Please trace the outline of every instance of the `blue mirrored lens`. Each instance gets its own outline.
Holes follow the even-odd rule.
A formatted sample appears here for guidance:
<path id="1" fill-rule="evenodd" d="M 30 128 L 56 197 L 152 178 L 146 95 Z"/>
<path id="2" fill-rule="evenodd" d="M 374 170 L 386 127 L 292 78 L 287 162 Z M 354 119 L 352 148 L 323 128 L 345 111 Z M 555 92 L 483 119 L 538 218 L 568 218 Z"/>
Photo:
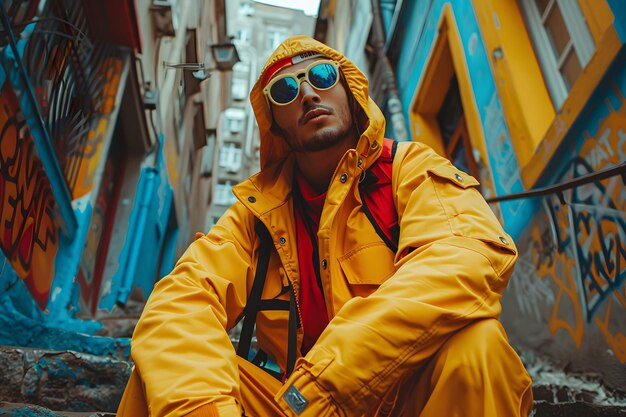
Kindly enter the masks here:
<path id="1" fill-rule="evenodd" d="M 275 102 L 282 104 L 288 103 L 294 99 L 297 95 L 299 90 L 299 86 L 297 81 L 292 77 L 287 77 L 279 80 L 274 83 L 270 89 L 270 93 Z"/>
<path id="2" fill-rule="evenodd" d="M 313 86 L 319 89 L 326 89 L 332 87 L 336 83 L 338 75 L 336 69 L 333 65 L 329 64 L 320 64 L 310 68 L 308 76 L 309 80 Z"/>

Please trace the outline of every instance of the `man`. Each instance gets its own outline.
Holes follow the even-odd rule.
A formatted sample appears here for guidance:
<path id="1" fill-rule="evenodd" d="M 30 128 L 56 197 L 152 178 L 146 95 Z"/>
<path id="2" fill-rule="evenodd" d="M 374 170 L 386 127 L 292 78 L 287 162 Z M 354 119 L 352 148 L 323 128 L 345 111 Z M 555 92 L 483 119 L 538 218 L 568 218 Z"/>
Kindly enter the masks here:
<path id="1" fill-rule="evenodd" d="M 132 355 L 136 365 L 119 409 L 118 416 L 374 416 L 527 416 L 532 406 L 531 381 L 497 320 L 501 309 L 500 300 L 517 256 L 514 245 L 476 189 L 477 182 L 420 143 L 399 143 L 394 157 L 388 185 L 362 190 L 369 172 L 382 165 L 384 118 L 367 93 L 367 80 L 355 66 L 337 51 L 302 35 L 287 40 L 271 55 L 250 95 L 261 134 L 261 172 L 233 189 L 238 199 L 206 236 L 197 239 L 180 259 L 173 271 L 156 285 L 133 336 Z M 280 367 L 284 382 L 237 356 L 226 332 L 238 322 L 249 299 L 259 261 L 261 242 L 258 224 L 264 224 L 271 237 L 271 252 L 261 298 L 290 306 L 285 310 L 261 310 L 256 317 L 258 344 Z M 399 231 L 394 252 L 366 213 L 365 201 L 379 190 L 392 191 L 377 202 L 397 213 Z M 290 345 L 298 358 L 292 371 L 290 361 Z"/>

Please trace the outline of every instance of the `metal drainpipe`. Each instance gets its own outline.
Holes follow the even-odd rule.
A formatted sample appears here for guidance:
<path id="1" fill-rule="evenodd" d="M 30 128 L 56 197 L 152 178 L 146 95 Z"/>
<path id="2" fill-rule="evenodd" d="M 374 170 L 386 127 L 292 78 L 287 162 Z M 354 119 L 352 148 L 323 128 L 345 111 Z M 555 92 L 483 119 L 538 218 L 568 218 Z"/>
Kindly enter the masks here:
<path id="1" fill-rule="evenodd" d="M 116 300 L 116 304 L 121 305 L 125 305 L 131 292 L 136 268 L 140 254 L 143 232 L 145 228 L 153 195 L 158 174 L 157 168 L 146 168 L 146 184 L 142 189 L 139 204 L 139 213 L 134 227 L 128 232 L 133 234 L 132 239 L 133 239 L 124 263 L 122 274 L 122 282 L 118 291 L 118 295 Z"/>
<path id="2" fill-rule="evenodd" d="M 385 51 L 385 37 L 379 0 L 371 0 L 372 10 L 373 15 L 372 28 L 373 39 L 372 44 L 376 53 L 378 64 L 382 66 L 382 87 L 388 98 L 387 103 L 388 110 L 390 114 L 390 121 L 396 140 L 401 141 L 409 140 L 405 119 L 394 73 Z"/>

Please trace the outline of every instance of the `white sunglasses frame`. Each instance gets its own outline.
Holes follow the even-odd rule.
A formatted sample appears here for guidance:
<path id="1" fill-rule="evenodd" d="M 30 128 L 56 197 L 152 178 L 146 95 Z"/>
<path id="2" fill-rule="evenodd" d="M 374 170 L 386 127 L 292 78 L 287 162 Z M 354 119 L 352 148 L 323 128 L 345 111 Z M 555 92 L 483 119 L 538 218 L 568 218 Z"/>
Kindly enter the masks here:
<path id="1" fill-rule="evenodd" d="M 316 90 L 321 91 L 329 90 L 330 89 L 337 85 L 341 76 L 340 65 L 337 61 L 324 59 L 315 61 L 306 67 L 300 70 L 294 72 L 282 74 L 274 78 L 267 84 L 263 90 L 263 93 L 270 102 L 277 106 L 285 106 L 290 104 L 297 99 L 300 92 L 300 85 L 306 81 L 310 86 Z M 337 72 L 337 77 L 334 84 L 327 88 L 319 88 L 313 85 L 308 78 L 309 70 L 314 67 L 321 64 L 329 64 L 333 66 Z M 286 103 L 279 103 L 274 100 L 270 93 L 271 88 L 277 81 L 291 77 L 295 79 L 298 85 L 298 92 L 292 100 Z M 304 78 L 299 76 L 304 73 Z"/>

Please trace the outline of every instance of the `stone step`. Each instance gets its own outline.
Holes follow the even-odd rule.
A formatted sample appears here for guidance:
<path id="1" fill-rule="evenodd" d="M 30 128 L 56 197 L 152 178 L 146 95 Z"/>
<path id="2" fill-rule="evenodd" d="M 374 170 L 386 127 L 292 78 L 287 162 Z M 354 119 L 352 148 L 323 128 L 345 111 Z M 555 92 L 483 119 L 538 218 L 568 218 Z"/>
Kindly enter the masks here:
<path id="1" fill-rule="evenodd" d="M 5 402 L 35 404 L 54 410 L 63 410 L 75 412 L 104 412 L 115 413 L 132 368 L 132 363 L 111 358 L 69 351 L 48 351 L 40 349 L 0 346 L 0 400 Z"/>
<path id="2" fill-rule="evenodd" d="M 36 416 L 43 417 L 113 417 L 132 369 L 132 363 L 112 358 L 68 351 L 52 351 L 40 349 L 0 346 L 0 417 Z M 593 417 L 626 416 L 626 403 L 622 394 L 608 390 L 598 382 L 587 377 L 575 376 L 550 367 L 544 363 L 541 367 L 534 365 L 528 366 L 534 379 L 533 391 L 536 402 L 534 417 Z"/>
<path id="3" fill-rule="evenodd" d="M 587 403 L 582 401 L 558 403 L 555 404 L 544 401 L 537 401 L 535 404 L 535 414 L 530 415 L 534 417 L 626 417 L 626 407 L 618 406 L 606 406 Z"/>
<path id="4" fill-rule="evenodd" d="M 115 413 L 99 412 L 73 412 L 53 411 L 43 407 L 31 404 L 9 403 L 0 401 L 0 417 L 115 417 Z"/>
<path id="5" fill-rule="evenodd" d="M 626 393 L 610 387 L 605 384 L 601 375 L 579 372 L 567 372 L 547 358 L 538 356 L 533 352 L 525 351 L 520 355 L 533 381 L 533 393 L 535 401 L 535 417 L 593 417 L 626 416 Z"/>
<path id="6" fill-rule="evenodd" d="M 535 410 L 531 417 L 626 417 L 626 408 L 615 406 L 600 406 L 582 402 L 572 402 L 553 404 L 543 401 L 538 401 L 535 406 Z M 0 417 L 22 417 L 26 416 L 33 417 L 114 417 L 115 413 L 101 412 L 75 412 L 53 411 L 43 407 L 29 404 L 20 404 L 0 402 Z"/>

